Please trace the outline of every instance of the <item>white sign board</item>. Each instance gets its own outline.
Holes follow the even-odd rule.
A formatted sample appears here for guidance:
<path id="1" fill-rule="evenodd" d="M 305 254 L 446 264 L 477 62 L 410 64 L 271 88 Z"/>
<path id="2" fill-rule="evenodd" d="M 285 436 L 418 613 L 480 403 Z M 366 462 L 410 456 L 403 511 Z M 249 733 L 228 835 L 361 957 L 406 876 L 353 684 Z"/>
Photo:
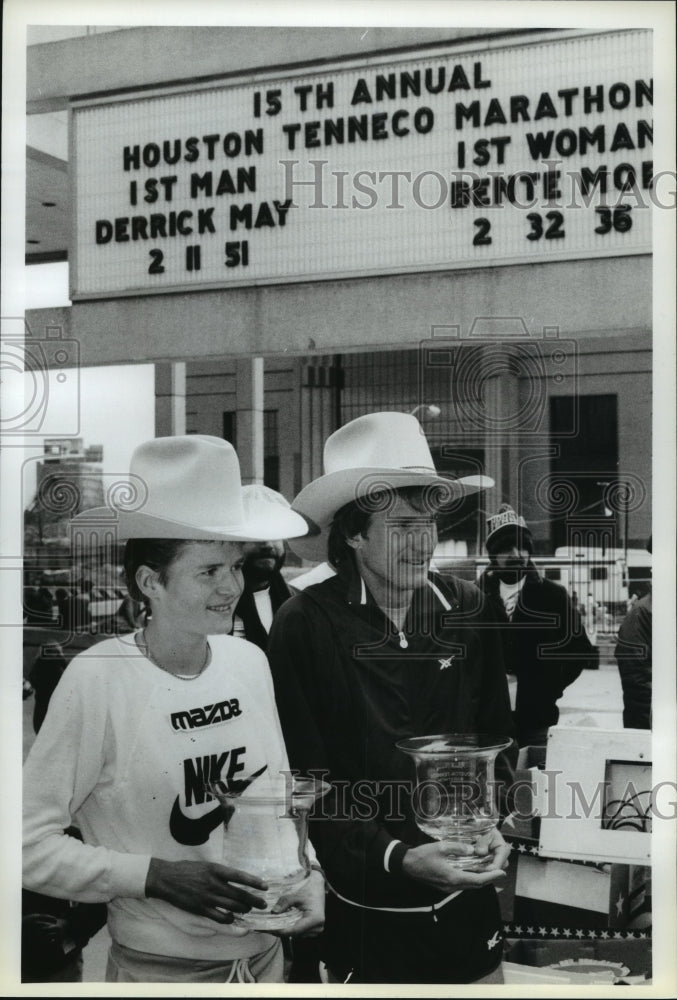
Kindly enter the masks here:
<path id="1" fill-rule="evenodd" d="M 644 865 L 650 862 L 653 817 L 674 819 L 674 804 L 667 808 L 665 799 L 674 794 L 674 786 L 652 785 L 651 731 L 645 730 L 597 730 L 559 725 L 549 729 L 545 770 L 539 772 L 537 780 L 541 788 L 539 854 L 544 857 Z"/>
<path id="2" fill-rule="evenodd" d="M 453 48 L 279 76 L 74 104 L 72 112 L 74 234 L 71 252 L 72 298 L 80 298 L 480 266 L 651 252 L 653 90 L 650 31 L 626 31 L 546 37 L 472 50 Z"/>

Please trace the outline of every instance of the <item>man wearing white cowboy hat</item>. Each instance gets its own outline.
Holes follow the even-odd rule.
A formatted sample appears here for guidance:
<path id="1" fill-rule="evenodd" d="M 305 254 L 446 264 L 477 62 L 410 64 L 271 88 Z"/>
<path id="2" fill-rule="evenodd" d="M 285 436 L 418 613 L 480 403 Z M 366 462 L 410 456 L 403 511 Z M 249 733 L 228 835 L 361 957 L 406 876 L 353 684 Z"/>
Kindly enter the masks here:
<path id="1" fill-rule="evenodd" d="M 290 543 L 298 554 L 315 560 L 329 558 L 336 576 L 305 589 L 280 607 L 271 630 L 269 655 L 280 716 L 292 766 L 304 771 L 325 770 L 334 788 L 323 804 L 323 817 L 311 822 L 311 833 L 330 888 L 322 951 L 332 982 L 472 982 L 496 976 L 501 957 L 501 921 L 494 886 L 503 879 L 509 849 L 497 832 L 477 844 L 474 851 L 484 859 L 482 873 L 450 868 L 449 853 L 463 853 L 463 847 L 431 842 L 415 825 L 412 795 L 413 768 L 395 743 L 402 738 L 448 732 L 511 735 L 509 695 L 499 649 L 485 623 L 481 595 L 474 585 L 453 578 L 445 581 L 428 571 L 436 540 L 435 515 L 439 506 L 494 483 L 482 476 L 450 481 L 437 474 L 423 431 L 413 415 L 379 412 L 355 419 L 330 436 L 324 448 L 324 475 L 304 488 L 291 506 L 311 523 L 311 533 Z M 508 763 L 502 774 L 510 780 Z"/>
<path id="2" fill-rule="evenodd" d="M 223 809 L 208 792 L 216 780 L 240 794 L 254 781 L 276 789 L 289 768 L 265 656 L 256 646 L 229 635 L 234 608 L 242 589 L 243 542 L 303 534 L 307 527 L 300 515 L 276 505 L 252 514 L 244 511 L 238 459 L 231 446 L 219 438 L 194 436 L 156 439 L 139 446 L 132 457 L 130 482 L 114 504 L 79 514 L 72 523 L 90 538 L 113 532 L 126 541 L 125 567 L 130 594 L 147 605 L 147 625 L 135 634 L 111 637 L 74 658 L 55 690 L 45 720 L 26 761 L 24 787 L 24 886 L 47 894 L 87 902 L 106 902 L 112 943 L 106 978 L 116 982 L 174 982 L 283 981 L 279 937 L 233 926 L 236 916 L 264 904 L 255 890 L 266 888 L 257 874 L 228 865 L 229 839 Z M 302 914 L 291 933 L 315 933 L 322 925 L 325 887 L 320 873 L 313 873 L 293 901 Z M 72 822 L 81 830 L 83 843 L 63 833 Z"/>

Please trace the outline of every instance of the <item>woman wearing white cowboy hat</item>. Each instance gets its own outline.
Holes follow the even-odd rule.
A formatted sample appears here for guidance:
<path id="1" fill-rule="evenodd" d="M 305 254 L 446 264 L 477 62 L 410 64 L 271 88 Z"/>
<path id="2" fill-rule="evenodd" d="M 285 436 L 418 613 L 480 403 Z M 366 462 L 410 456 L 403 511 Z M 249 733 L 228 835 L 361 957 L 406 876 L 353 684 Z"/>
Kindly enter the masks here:
<path id="1" fill-rule="evenodd" d="M 335 786 L 323 803 L 330 820 L 313 819 L 310 830 L 330 888 L 322 950 L 332 981 L 358 983 L 500 982 L 502 924 L 494 886 L 503 879 L 509 850 L 497 831 L 477 844 L 474 851 L 483 858 L 481 872 L 450 868 L 448 854 L 463 847 L 430 842 L 416 827 L 410 764 L 395 743 L 406 738 L 446 732 L 512 734 L 508 688 L 499 647 L 487 623 L 480 592 L 469 582 L 428 573 L 436 539 L 435 512 L 467 494 L 494 484 L 484 476 L 449 481 L 437 474 L 424 434 L 412 414 L 376 413 L 355 419 L 327 439 L 324 455 L 325 474 L 305 487 L 291 505 L 311 522 L 311 534 L 289 542 L 297 553 L 316 560 L 327 558 L 337 572 L 332 578 L 308 587 L 280 607 L 273 623 L 268 650 L 280 716 L 292 766 L 302 771 L 322 771 Z M 511 782 L 510 761 L 504 759 L 496 774 Z"/>
<path id="2" fill-rule="evenodd" d="M 130 594 L 147 605 L 147 626 L 134 634 L 111 637 L 74 658 L 54 693 L 46 719 L 25 764 L 24 821 L 24 886 L 67 899 L 107 902 L 112 943 L 106 979 L 121 982 L 283 981 L 280 941 L 273 935 L 231 927 L 235 915 L 263 905 L 255 890 L 265 887 L 256 874 L 229 867 L 222 809 L 207 792 L 207 781 L 219 778 L 237 791 L 255 780 L 283 783 L 288 766 L 265 656 L 253 645 L 230 636 L 233 611 L 243 585 L 241 569 L 244 541 L 301 535 L 307 528 L 300 516 L 276 504 L 249 514 L 243 505 L 238 458 L 231 446 L 219 438 L 197 436 L 153 439 L 135 450 L 125 502 L 84 512 L 72 524 L 90 537 L 112 536 L 126 541 L 125 566 Z M 321 875 L 313 872 L 295 901 L 302 914 L 292 933 L 315 933 L 322 924 L 324 890 Z M 62 833 L 72 821 L 81 830 L 84 844 Z"/>

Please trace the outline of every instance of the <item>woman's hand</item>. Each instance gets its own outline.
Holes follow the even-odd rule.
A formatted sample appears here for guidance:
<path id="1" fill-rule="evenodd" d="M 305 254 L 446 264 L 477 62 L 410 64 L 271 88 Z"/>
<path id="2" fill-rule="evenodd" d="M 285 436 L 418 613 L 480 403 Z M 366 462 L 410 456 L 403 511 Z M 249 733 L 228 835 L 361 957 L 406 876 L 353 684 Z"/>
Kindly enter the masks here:
<path id="1" fill-rule="evenodd" d="M 456 842 L 437 842 L 409 849 L 402 860 L 402 871 L 406 876 L 426 883 L 446 893 L 476 888 L 498 883 L 504 878 L 510 850 L 499 831 L 495 829 L 479 839 L 473 847 Z M 478 872 L 454 867 L 450 862 L 456 857 L 474 857 L 478 859 Z"/>
<path id="2" fill-rule="evenodd" d="M 301 918 L 288 930 L 283 933 L 291 936 L 316 937 L 322 932 L 324 925 L 325 897 L 325 882 L 321 872 L 312 869 L 309 877 L 296 889 L 291 891 L 280 898 L 271 912 L 280 913 L 292 907 L 296 907 L 301 913 Z"/>
<path id="3" fill-rule="evenodd" d="M 182 909 L 200 916 L 205 916 L 221 924 L 232 923 L 235 914 L 248 912 L 252 907 L 265 909 L 266 902 L 254 893 L 247 892 L 244 886 L 263 891 L 268 887 L 262 880 L 248 873 L 216 863 L 199 861 L 181 861 L 173 862 L 152 858 L 147 875 L 145 891 L 146 896 L 162 899 Z"/>

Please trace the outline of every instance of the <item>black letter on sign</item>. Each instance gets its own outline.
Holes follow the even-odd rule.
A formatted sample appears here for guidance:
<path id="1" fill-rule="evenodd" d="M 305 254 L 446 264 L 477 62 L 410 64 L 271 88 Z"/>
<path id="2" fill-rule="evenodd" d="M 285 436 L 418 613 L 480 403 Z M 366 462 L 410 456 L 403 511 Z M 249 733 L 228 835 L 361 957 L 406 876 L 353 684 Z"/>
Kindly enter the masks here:
<path id="1" fill-rule="evenodd" d="M 150 274 L 160 274 L 164 273 L 165 269 L 162 263 L 163 257 L 163 251 L 159 249 L 153 249 L 149 251 L 152 261 L 147 272 Z"/>
<path id="2" fill-rule="evenodd" d="M 103 219 L 101 220 L 97 220 L 95 226 L 95 240 L 97 245 L 108 243 L 111 239 L 114 231 L 112 223 L 108 220 Z"/>
<path id="3" fill-rule="evenodd" d="M 201 249 L 199 245 L 190 245 L 186 247 L 186 269 L 189 271 L 199 271 L 201 268 Z"/>
<path id="4" fill-rule="evenodd" d="M 487 234 L 490 232 L 491 224 L 489 220 L 485 218 L 476 218 L 473 224 L 478 230 L 473 239 L 473 245 L 477 246 L 482 245 L 490 245 L 492 242 L 492 238 Z"/>
<path id="5" fill-rule="evenodd" d="M 229 268 L 235 267 L 240 265 L 244 266 L 248 266 L 248 240 L 240 241 L 228 241 L 225 245 L 225 253 L 226 255 L 225 266 Z"/>

